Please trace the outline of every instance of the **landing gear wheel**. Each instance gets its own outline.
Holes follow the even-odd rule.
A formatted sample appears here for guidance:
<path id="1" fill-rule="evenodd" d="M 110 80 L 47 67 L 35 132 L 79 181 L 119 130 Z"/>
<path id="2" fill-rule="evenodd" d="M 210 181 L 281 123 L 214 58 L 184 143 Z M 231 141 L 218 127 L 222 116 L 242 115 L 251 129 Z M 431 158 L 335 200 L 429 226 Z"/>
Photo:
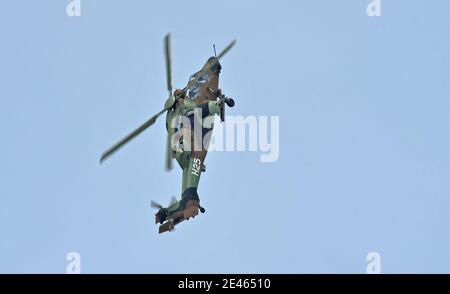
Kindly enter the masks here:
<path id="1" fill-rule="evenodd" d="M 199 208 L 201 213 L 205 213 L 205 208 L 204 208 L 200 206 Z"/>

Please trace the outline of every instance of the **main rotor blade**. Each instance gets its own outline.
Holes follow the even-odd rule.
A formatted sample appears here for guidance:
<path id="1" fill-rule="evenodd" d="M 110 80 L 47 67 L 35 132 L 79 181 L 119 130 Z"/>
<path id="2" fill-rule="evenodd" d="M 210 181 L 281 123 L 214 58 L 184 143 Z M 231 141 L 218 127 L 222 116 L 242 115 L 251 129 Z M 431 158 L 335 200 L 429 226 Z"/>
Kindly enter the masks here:
<path id="1" fill-rule="evenodd" d="M 228 46 L 221 51 L 217 57 L 219 59 L 221 59 L 228 51 L 232 49 L 232 47 L 236 44 L 236 40 L 233 40 Z"/>
<path id="2" fill-rule="evenodd" d="M 163 113 L 167 110 L 165 109 L 164 109 L 152 117 L 139 127 L 131 133 L 114 145 L 103 153 L 100 159 L 100 164 L 127 143 L 146 129 L 155 123 L 156 119 Z"/>
<path id="3" fill-rule="evenodd" d="M 169 98 L 172 94 L 172 79 L 171 60 L 171 49 L 170 34 L 167 34 L 164 39 L 164 50 L 166 69 L 167 89 L 169 93 Z"/>
<path id="4" fill-rule="evenodd" d="M 173 134 L 172 130 L 173 130 L 171 125 L 172 123 L 173 122 L 169 122 L 169 124 L 167 130 L 166 150 L 165 159 L 165 168 L 167 172 L 170 172 L 173 168 L 173 150 L 171 144 L 171 142 Z"/>
<path id="5" fill-rule="evenodd" d="M 170 172 L 173 168 L 173 160 L 171 144 L 171 136 L 168 132 L 167 137 L 166 154 L 165 168 L 167 172 Z"/>

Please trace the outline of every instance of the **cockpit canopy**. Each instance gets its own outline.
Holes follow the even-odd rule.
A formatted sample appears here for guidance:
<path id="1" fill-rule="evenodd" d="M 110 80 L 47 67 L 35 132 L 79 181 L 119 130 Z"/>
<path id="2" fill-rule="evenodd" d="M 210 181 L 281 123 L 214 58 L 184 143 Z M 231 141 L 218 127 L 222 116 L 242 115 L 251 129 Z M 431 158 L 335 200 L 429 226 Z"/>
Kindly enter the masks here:
<path id="1" fill-rule="evenodd" d="M 210 57 L 201 70 L 190 76 L 189 83 L 192 83 L 187 90 L 186 95 L 189 99 L 195 100 L 195 99 L 199 98 L 202 87 L 207 85 L 208 83 L 214 75 L 219 75 L 222 67 L 220 64 L 218 59 L 214 57 Z"/>

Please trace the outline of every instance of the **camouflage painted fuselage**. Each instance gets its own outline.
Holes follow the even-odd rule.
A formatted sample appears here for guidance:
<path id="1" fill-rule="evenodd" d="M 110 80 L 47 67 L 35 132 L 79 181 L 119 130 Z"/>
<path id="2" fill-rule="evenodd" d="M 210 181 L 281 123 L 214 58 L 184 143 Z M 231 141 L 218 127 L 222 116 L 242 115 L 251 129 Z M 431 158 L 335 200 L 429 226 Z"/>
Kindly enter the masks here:
<path id="1" fill-rule="evenodd" d="M 171 144 L 173 147 L 173 154 L 183 172 L 182 177 L 182 181 L 181 200 L 173 204 L 167 208 L 167 214 L 165 218 L 174 220 L 175 224 L 180 221 L 184 220 L 182 212 L 194 206 L 200 207 L 200 200 L 197 191 L 201 173 L 205 171 L 205 166 L 204 162 L 207 154 L 213 128 L 214 114 L 220 114 L 223 109 L 223 103 L 214 96 L 209 93 L 208 88 L 214 92 L 218 92 L 219 77 L 221 66 L 217 58 L 211 57 L 200 71 L 191 76 L 187 86 L 182 90 L 176 90 L 173 98 L 175 104 L 171 111 L 167 111 L 166 122 L 166 127 L 169 135 L 174 134 Z"/>

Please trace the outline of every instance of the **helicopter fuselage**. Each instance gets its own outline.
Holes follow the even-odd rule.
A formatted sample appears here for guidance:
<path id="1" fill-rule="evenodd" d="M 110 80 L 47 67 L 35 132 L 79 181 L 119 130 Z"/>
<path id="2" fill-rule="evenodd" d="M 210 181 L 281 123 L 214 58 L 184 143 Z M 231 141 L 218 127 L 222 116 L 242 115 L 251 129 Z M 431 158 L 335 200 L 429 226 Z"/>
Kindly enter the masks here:
<path id="1" fill-rule="evenodd" d="M 211 136 L 214 125 L 213 121 L 216 114 L 220 114 L 224 104 L 208 92 L 207 88 L 213 91 L 218 91 L 219 75 L 221 67 L 216 58 L 210 58 L 203 68 L 192 76 L 189 83 L 184 90 L 175 91 L 174 100 L 174 106 L 172 110 L 167 112 L 166 121 L 166 125 L 168 133 L 173 135 L 171 139 L 171 144 L 174 156 L 183 172 L 182 187 L 182 199 L 186 197 L 199 197 L 196 192 L 201 174 L 205 169 L 204 161 L 207 154 Z M 190 82 L 195 79 L 194 83 Z"/>

